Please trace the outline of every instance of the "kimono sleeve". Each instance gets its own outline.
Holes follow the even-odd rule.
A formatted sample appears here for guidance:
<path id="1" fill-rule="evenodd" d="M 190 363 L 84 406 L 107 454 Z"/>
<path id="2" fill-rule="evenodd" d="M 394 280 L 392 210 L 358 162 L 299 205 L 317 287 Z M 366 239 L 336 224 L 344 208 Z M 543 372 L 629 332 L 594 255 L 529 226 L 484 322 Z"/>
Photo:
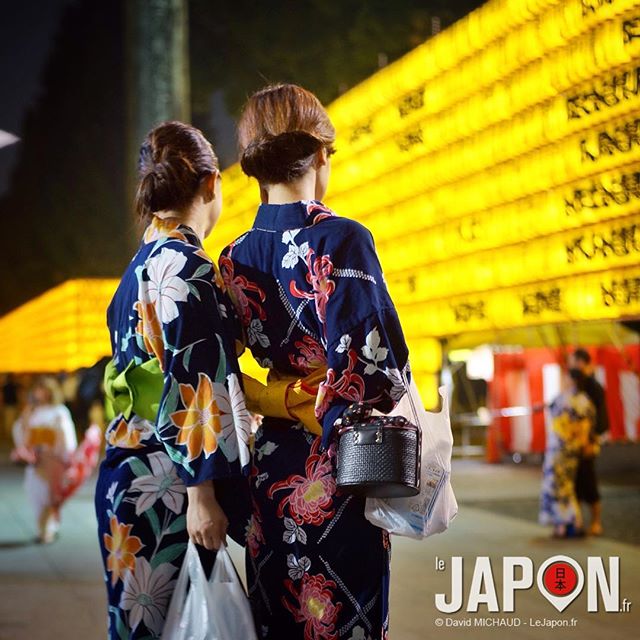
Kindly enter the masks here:
<path id="1" fill-rule="evenodd" d="M 156 306 L 162 327 L 164 388 L 157 419 L 157 433 L 176 466 L 178 474 L 188 487 L 208 480 L 218 480 L 240 476 L 242 469 L 248 462 L 249 415 L 245 408 L 233 342 L 226 325 L 227 307 L 222 303 L 213 265 L 203 252 L 187 248 L 174 261 L 185 266 L 169 278 L 163 278 L 158 287 Z"/>
<path id="2" fill-rule="evenodd" d="M 58 415 L 57 419 L 60 432 L 59 441 L 57 444 L 60 453 L 64 456 L 70 455 L 77 447 L 77 438 L 75 428 L 71 414 L 68 408 L 64 405 L 58 405 Z"/>
<path id="3" fill-rule="evenodd" d="M 325 381 L 320 386 L 315 412 L 323 427 L 323 446 L 329 446 L 333 432 L 333 424 L 350 404 L 356 401 L 366 401 L 382 412 L 389 412 L 406 391 L 402 373 L 408 373 L 408 351 L 398 316 L 386 286 L 370 232 L 360 224 L 348 220 L 348 233 L 344 233 L 342 241 L 331 254 L 335 287 L 327 302 L 325 322 L 323 328 L 326 342 L 328 371 Z"/>

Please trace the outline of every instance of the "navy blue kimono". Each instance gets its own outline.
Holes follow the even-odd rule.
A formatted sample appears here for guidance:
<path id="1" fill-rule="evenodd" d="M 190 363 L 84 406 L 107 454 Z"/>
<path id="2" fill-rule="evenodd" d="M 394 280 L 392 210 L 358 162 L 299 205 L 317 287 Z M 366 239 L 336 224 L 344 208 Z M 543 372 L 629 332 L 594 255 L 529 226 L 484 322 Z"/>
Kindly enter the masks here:
<path id="1" fill-rule="evenodd" d="M 242 514 L 243 471 L 250 472 L 249 442 L 251 418 L 245 406 L 236 354 L 236 333 L 242 336 L 241 326 L 216 267 L 204 251 L 196 233 L 188 226 L 155 218 L 146 230 L 139 249 L 126 270 L 107 312 L 115 366 L 119 373 L 157 358 L 164 384 L 156 420 L 146 419 L 135 413 L 120 413 L 112 419 L 106 430 L 107 450 L 96 487 L 95 502 L 109 604 L 109 635 L 110 639 L 159 638 L 175 582 L 187 548 L 186 511 L 186 486 L 215 479 L 217 495 L 230 520 L 230 533 L 243 544 L 249 501 L 245 490 L 247 509 Z M 213 565 L 214 552 L 201 553 L 206 568 Z"/>
<path id="2" fill-rule="evenodd" d="M 313 435 L 299 423 L 266 416 L 256 437 L 251 476 L 252 515 L 247 531 L 247 566 L 249 593 L 259 636 L 264 640 L 306 640 L 363 639 L 380 640 L 387 637 L 390 545 L 388 534 L 364 519 L 364 499 L 338 492 L 334 478 L 334 421 L 355 400 L 367 400 L 383 411 L 389 411 L 404 391 L 401 372 L 408 366 L 408 353 L 396 311 L 388 293 L 370 232 L 358 222 L 338 216 L 318 201 L 260 206 L 252 229 L 225 249 L 220 259 L 220 271 L 246 329 L 248 346 L 259 364 L 283 374 L 301 376 L 323 366 L 328 371 L 317 398 L 316 414 L 323 427 L 323 437 Z"/>

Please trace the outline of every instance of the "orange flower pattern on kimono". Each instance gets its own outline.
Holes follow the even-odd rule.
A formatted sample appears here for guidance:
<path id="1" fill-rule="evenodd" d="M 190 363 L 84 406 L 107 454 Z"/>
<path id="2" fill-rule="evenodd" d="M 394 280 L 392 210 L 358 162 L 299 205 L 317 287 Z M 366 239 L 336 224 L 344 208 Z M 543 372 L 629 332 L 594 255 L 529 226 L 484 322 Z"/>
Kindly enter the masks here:
<path id="1" fill-rule="evenodd" d="M 163 368 L 164 360 L 164 342 L 162 334 L 162 326 L 158 318 L 155 306 L 153 303 L 137 301 L 134 307 L 138 313 L 139 320 L 136 326 L 136 331 L 142 338 L 148 354 L 158 358 L 161 368 Z"/>
<path id="2" fill-rule="evenodd" d="M 141 447 L 141 433 L 138 429 L 131 428 L 124 418 L 120 418 L 115 425 L 115 427 L 111 428 L 107 433 L 107 442 L 110 446 L 134 449 Z"/>
<path id="3" fill-rule="evenodd" d="M 116 516 L 112 516 L 110 520 L 110 528 L 111 534 L 103 534 L 105 547 L 109 553 L 107 560 L 107 569 L 111 574 L 111 584 L 113 585 L 123 577 L 125 570 L 133 570 L 135 566 L 135 556 L 143 547 L 140 537 L 129 535 L 133 525 L 126 525 L 118 522 Z"/>
<path id="4" fill-rule="evenodd" d="M 179 384 L 181 401 L 185 409 L 179 410 L 170 414 L 171 421 L 178 426 L 180 430 L 175 443 L 187 446 L 189 460 L 194 460 L 203 453 L 207 457 L 216 451 L 218 444 L 218 437 L 222 430 L 222 419 L 229 416 L 222 413 L 215 395 L 212 380 L 205 374 L 199 372 L 197 390 L 191 384 Z"/>

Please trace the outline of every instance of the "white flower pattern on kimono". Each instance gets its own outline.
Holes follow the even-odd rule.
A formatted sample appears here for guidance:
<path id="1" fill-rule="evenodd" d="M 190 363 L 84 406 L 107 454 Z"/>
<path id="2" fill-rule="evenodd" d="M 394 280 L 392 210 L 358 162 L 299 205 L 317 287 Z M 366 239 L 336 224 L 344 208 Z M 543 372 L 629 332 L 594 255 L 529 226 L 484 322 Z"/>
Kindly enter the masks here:
<path id="1" fill-rule="evenodd" d="M 272 360 L 269 358 L 265 358 L 261 359 L 256 359 L 258 363 L 261 367 L 266 369 L 270 369 L 274 368 L 274 364 Z"/>
<path id="2" fill-rule="evenodd" d="M 115 482 L 112 482 L 106 494 L 105 498 L 113 504 L 115 497 L 115 493 L 118 485 L 118 481 L 113 481 Z"/>
<path id="3" fill-rule="evenodd" d="M 188 283 L 179 276 L 187 261 L 186 255 L 175 250 L 164 247 L 158 254 L 153 256 L 146 264 L 146 269 L 148 280 L 139 279 L 139 300 L 151 302 L 155 305 L 159 320 L 163 323 L 168 323 L 178 317 L 179 313 L 176 302 L 185 302 L 189 294 Z"/>
<path id="4" fill-rule="evenodd" d="M 289 568 L 288 575 L 293 580 L 301 579 L 305 573 L 310 569 L 311 563 L 308 557 L 304 556 L 298 559 L 294 554 L 289 554 L 287 557 L 287 565 Z"/>
<path id="5" fill-rule="evenodd" d="M 367 363 L 364 372 L 367 375 L 373 375 L 378 369 L 378 363 L 383 362 L 387 358 L 388 352 L 388 348 L 380 346 L 381 340 L 377 328 L 374 328 L 366 337 L 364 346 L 362 346 L 362 353 L 365 358 L 372 361 L 371 363 Z"/>
<path id="6" fill-rule="evenodd" d="M 303 544 L 307 544 L 307 535 L 303 528 L 299 525 L 291 518 L 285 516 L 284 521 L 285 530 L 283 534 L 283 541 L 289 544 L 293 544 L 296 540 Z"/>
<path id="7" fill-rule="evenodd" d="M 291 269 L 295 267 L 300 259 L 305 259 L 309 248 L 309 243 L 305 242 L 299 246 L 295 244 L 295 237 L 300 231 L 300 229 L 296 229 L 292 230 L 288 230 L 283 233 L 282 240 L 283 244 L 288 244 L 288 250 L 282 259 L 282 268 Z"/>
<path id="8" fill-rule="evenodd" d="M 391 381 L 392 385 L 391 389 L 389 390 L 389 394 L 392 399 L 397 402 L 402 398 L 407 391 L 402 375 L 399 369 L 386 367 L 384 371 L 385 376 Z"/>
<path id="9" fill-rule="evenodd" d="M 249 443 L 251 431 L 252 420 L 251 415 L 246 407 L 244 396 L 238 378 L 235 374 L 230 374 L 227 379 L 231 409 L 232 420 L 223 422 L 223 436 L 226 446 L 226 456 L 229 461 L 235 461 L 239 456 L 241 468 L 250 463 Z"/>
<path id="10" fill-rule="evenodd" d="M 147 559 L 141 556 L 136 558 L 135 570 L 127 572 L 124 583 L 120 604 L 120 608 L 129 612 L 129 627 L 134 630 L 142 621 L 148 630 L 156 634 L 161 634 L 169 601 L 173 592 L 175 582 L 172 578 L 177 568 L 169 563 L 161 564 L 153 570 Z"/>
<path id="11" fill-rule="evenodd" d="M 354 626 L 352 634 L 348 640 L 371 640 L 371 636 L 366 634 L 365 629 L 360 626 Z"/>
<path id="12" fill-rule="evenodd" d="M 269 337 L 264 334 L 262 322 L 258 319 L 253 319 L 247 328 L 248 343 L 253 346 L 257 341 L 263 348 L 269 347 L 270 343 Z"/>
<path id="13" fill-rule="evenodd" d="M 151 467 L 152 475 L 141 476 L 136 478 L 132 481 L 130 491 L 139 491 L 140 495 L 136 499 L 136 515 L 140 515 L 155 504 L 157 500 L 161 500 L 168 509 L 177 514 L 181 513 L 187 488 L 178 476 L 170 459 L 162 452 L 149 453 L 148 459 Z"/>
<path id="14" fill-rule="evenodd" d="M 349 334 L 345 334 L 341 336 L 341 337 L 338 345 L 335 350 L 338 353 L 344 353 L 348 351 L 350 347 L 352 340 L 351 336 Z"/>

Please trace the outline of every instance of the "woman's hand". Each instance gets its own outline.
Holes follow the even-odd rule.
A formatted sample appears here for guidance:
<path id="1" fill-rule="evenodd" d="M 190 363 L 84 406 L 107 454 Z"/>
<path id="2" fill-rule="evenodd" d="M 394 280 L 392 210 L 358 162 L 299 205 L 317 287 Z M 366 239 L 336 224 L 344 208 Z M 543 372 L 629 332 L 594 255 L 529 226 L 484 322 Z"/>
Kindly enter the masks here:
<path id="1" fill-rule="evenodd" d="M 187 513 L 187 530 L 191 540 L 209 550 L 219 549 L 222 545 L 226 545 L 226 533 L 228 525 L 228 520 L 216 499 L 212 481 L 207 481 L 198 485 L 187 487 L 188 502 Z"/>

